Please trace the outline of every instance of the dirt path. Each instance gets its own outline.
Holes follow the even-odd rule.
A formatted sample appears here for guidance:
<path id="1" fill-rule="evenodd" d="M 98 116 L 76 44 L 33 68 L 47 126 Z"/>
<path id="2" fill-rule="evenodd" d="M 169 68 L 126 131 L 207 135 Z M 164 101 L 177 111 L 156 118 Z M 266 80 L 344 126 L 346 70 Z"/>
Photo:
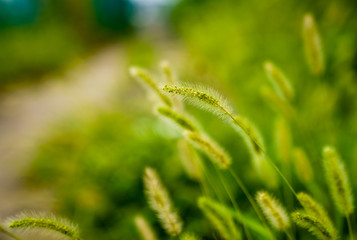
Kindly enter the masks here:
<path id="1" fill-rule="evenodd" d="M 125 53 L 117 46 L 111 46 L 101 51 L 80 65 L 68 71 L 64 76 L 57 79 L 51 79 L 41 85 L 17 91 L 3 97 L 0 101 L 0 196 L 0 217 L 24 208 L 30 208 L 34 206 L 50 207 L 51 194 L 44 191 L 33 194 L 29 194 L 22 186 L 21 179 L 21 173 L 28 165 L 38 142 L 47 135 L 51 128 L 62 119 L 85 108 L 101 108 L 110 105 L 112 97 L 117 94 L 120 84 L 127 79 L 125 65 Z"/>

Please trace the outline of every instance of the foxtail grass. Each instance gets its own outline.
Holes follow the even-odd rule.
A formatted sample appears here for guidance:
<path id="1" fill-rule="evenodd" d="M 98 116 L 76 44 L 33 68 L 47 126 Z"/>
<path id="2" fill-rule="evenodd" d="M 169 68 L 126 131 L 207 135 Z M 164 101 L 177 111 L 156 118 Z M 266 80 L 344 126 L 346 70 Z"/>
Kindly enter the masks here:
<path id="1" fill-rule="evenodd" d="M 132 77 L 136 78 L 141 80 L 142 83 L 152 89 L 161 99 L 166 105 L 170 107 L 172 106 L 172 102 L 167 96 L 163 94 L 161 90 L 158 86 L 155 80 L 145 71 L 137 67 L 131 67 L 129 71 Z"/>
<path id="2" fill-rule="evenodd" d="M 163 227 L 168 234 L 172 236 L 177 236 L 181 233 L 182 229 L 182 222 L 179 216 L 175 210 L 170 199 L 168 192 L 162 184 L 160 179 L 157 174 L 156 171 L 151 168 L 147 167 L 145 170 L 144 180 L 144 184 L 146 189 L 147 196 L 150 204 L 152 208 L 156 212 L 161 223 Z"/>
<path id="3" fill-rule="evenodd" d="M 324 208 L 318 203 L 309 195 L 301 192 L 302 193 L 298 193 L 297 197 L 300 203 L 303 207 L 306 213 L 310 214 L 315 217 L 318 218 L 328 231 L 333 238 L 334 239 L 338 238 L 337 237 L 337 232 L 330 218 Z"/>
<path id="4" fill-rule="evenodd" d="M 310 214 L 303 211 L 295 211 L 291 216 L 294 222 L 300 227 L 306 229 L 317 238 L 321 240 L 333 240 L 337 239 L 336 237 L 328 228 L 322 221 L 322 220 L 315 216 Z"/>
<path id="5" fill-rule="evenodd" d="M 214 164 L 218 166 L 219 168 L 226 169 L 231 165 L 231 157 L 227 154 L 225 150 L 219 146 L 219 145 L 209 138 L 198 132 L 184 131 L 184 136 L 195 146 L 206 154 Z"/>
<path id="6" fill-rule="evenodd" d="M 304 150 L 301 148 L 297 147 L 293 149 L 293 156 L 294 166 L 295 172 L 298 178 L 302 183 L 307 184 L 312 181 L 313 177 L 313 170 L 309 160 Z"/>
<path id="7" fill-rule="evenodd" d="M 323 149 L 323 154 L 326 179 L 328 184 L 329 189 L 335 204 L 339 212 L 347 216 L 352 213 L 354 209 L 352 192 L 345 167 L 345 166 L 340 157 L 334 148 L 328 146 Z"/>
<path id="8" fill-rule="evenodd" d="M 325 68 L 324 63 L 324 59 L 320 35 L 316 26 L 316 24 L 312 14 L 307 14 L 304 16 L 303 23 L 303 36 L 305 48 L 306 56 L 310 69 L 314 74 L 319 75 L 323 73 Z"/>
<path id="9" fill-rule="evenodd" d="M 185 130 L 191 131 L 193 132 L 197 131 L 197 130 L 196 126 L 192 123 L 193 122 L 183 115 L 180 114 L 170 108 L 164 107 L 158 107 L 157 110 L 159 114 L 169 119 L 170 119 L 178 125 Z"/>
<path id="10" fill-rule="evenodd" d="M 7 221 L 7 226 L 9 230 L 14 231 L 19 235 L 44 235 L 48 238 L 57 238 L 62 236 L 71 239 L 76 240 L 80 239 L 78 228 L 73 224 L 69 221 L 65 219 L 56 217 L 51 214 L 45 213 L 27 212 L 29 213 L 24 212 L 8 219 Z"/>
<path id="11" fill-rule="evenodd" d="M 254 149 L 259 152 L 264 152 L 264 149 L 259 139 L 252 135 L 251 128 L 247 128 L 246 122 L 239 121 L 244 119 L 234 116 L 232 108 L 224 98 L 213 89 L 207 88 L 200 86 L 190 86 L 165 85 L 162 90 L 171 94 L 182 96 L 186 100 L 199 107 L 204 109 L 217 115 L 223 119 L 228 120 L 236 127 L 240 128 L 253 143 L 254 141 Z"/>
<path id="12" fill-rule="evenodd" d="M 290 82 L 282 71 L 271 62 L 269 61 L 268 61 L 264 63 L 264 68 L 268 77 L 275 89 L 278 94 L 283 98 L 287 100 L 289 100 L 293 99 L 294 95 L 294 91 L 292 87 Z"/>
<path id="13" fill-rule="evenodd" d="M 18 240 L 22 240 L 22 239 L 16 236 L 7 230 L 0 224 L 0 233 L 2 233 L 13 239 Z"/>
<path id="14" fill-rule="evenodd" d="M 325 171 L 326 178 L 328 185 L 331 194 L 338 211 L 346 216 L 350 237 L 350 239 L 353 240 L 353 232 L 351 224 L 350 215 L 353 213 L 354 209 L 352 191 L 344 164 L 335 149 L 327 145 L 323 150 L 323 154 Z"/>
<path id="15" fill-rule="evenodd" d="M 273 197 L 268 193 L 264 191 L 259 191 L 256 196 L 256 199 L 259 205 L 263 211 L 265 215 L 270 222 L 273 227 L 277 230 L 286 231 L 287 229 L 290 225 L 290 223 L 288 215 L 282 205 Z"/>
<path id="16" fill-rule="evenodd" d="M 157 240 L 157 239 L 156 235 L 151 227 L 144 217 L 140 216 L 136 216 L 134 220 L 136 227 L 142 239 L 143 240 Z"/>

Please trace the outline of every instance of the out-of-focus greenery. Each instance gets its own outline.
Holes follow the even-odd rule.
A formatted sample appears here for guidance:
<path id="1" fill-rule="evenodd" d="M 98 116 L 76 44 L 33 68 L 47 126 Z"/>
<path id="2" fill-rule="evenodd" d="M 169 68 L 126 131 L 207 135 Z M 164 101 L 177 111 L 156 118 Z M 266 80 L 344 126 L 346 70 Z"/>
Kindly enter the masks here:
<path id="1" fill-rule="evenodd" d="M 78 119 L 67 122 L 59 126 L 60 132 L 41 148 L 41 152 L 27 174 L 27 181 L 30 187 L 36 187 L 47 188 L 54 192 L 56 197 L 55 211 L 71 218 L 80 225 L 82 236 L 86 239 L 95 239 L 100 236 L 106 239 L 116 239 L 120 236 L 129 238 L 136 235 L 136 231 L 133 225 L 133 217 L 137 214 L 144 214 L 159 228 L 154 216 L 148 209 L 142 183 L 143 167 L 152 166 L 161 172 L 164 179 L 169 181 L 168 189 L 183 189 L 183 194 L 175 194 L 172 190 L 173 200 L 182 206 L 183 213 L 187 212 L 188 219 L 198 215 L 198 209 L 191 204 L 191 198 L 197 198 L 199 194 L 197 183 L 188 179 L 175 152 L 176 141 L 178 136 L 174 133 L 155 117 L 145 116 L 128 117 L 119 113 L 101 113 L 93 119 Z M 193 225 L 197 220 L 193 218 Z"/>
<path id="2" fill-rule="evenodd" d="M 277 159 L 274 124 L 278 114 L 271 110 L 268 103 L 260 96 L 261 86 L 271 87 L 262 67 L 264 61 L 271 60 L 285 72 L 294 87 L 296 97 L 292 104 L 296 108 L 297 117 L 291 124 L 294 145 L 305 149 L 315 171 L 315 186 L 305 186 L 297 180 L 291 166 L 290 179 L 296 191 L 307 191 L 324 204 L 330 215 L 340 225 L 344 224 L 342 218 L 334 212 L 333 204 L 326 194 L 327 188 L 321 168 L 321 149 L 327 144 L 335 145 L 347 166 L 347 170 L 356 193 L 357 182 L 353 176 L 357 165 L 356 157 L 357 115 L 357 59 L 357 29 L 356 6 L 353 1 L 315 1 L 312 6 L 311 1 L 232 1 L 228 0 L 214 1 L 186 1 L 179 4 L 172 17 L 176 32 L 186 50 L 187 57 L 179 74 L 181 79 L 203 83 L 217 89 L 236 105 L 237 112 L 249 118 L 262 133 L 270 157 L 280 166 Z M 141 177 L 145 166 L 149 165 L 157 169 L 169 191 L 185 223 L 184 228 L 208 239 L 216 239 L 209 224 L 198 210 L 196 199 L 201 195 L 201 188 L 198 183 L 188 178 L 180 164 L 175 146 L 179 135 L 170 126 L 159 120 L 148 111 L 138 110 L 138 106 L 147 105 L 145 96 L 136 92 L 139 85 L 135 84 L 127 88 L 132 95 L 123 100 L 130 106 L 115 114 L 102 113 L 94 120 L 79 119 L 58 128 L 62 131 L 43 145 L 28 174 L 29 179 L 33 186 L 45 186 L 55 192 L 58 200 L 56 204 L 57 211 L 70 217 L 80 225 L 85 239 L 94 239 L 101 237 L 108 239 L 128 239 L 137 238 L 132 219 L 137 213 L 142 213 L 148 218 L 160 235 L 164 235 L 154 215 L 148 208 L 144 197 Z M 207 132 L 225 147 L 233 157 L 233 168 L 242 178 L 252 194 L 265 187 L 252 167 L 243 140 L 232 130 L 213 115 L 188 107 L 189 111 L 197 118 Z M 302 17 L 307 12 L 311 12 L 315 17 L 321 35 L 326 63 L 326 71 L 320 78 L 311 74 L 305 60 L 302 36 Z M 140 63 L 149 66 L 154 57 L 140 57 L 147 47 L 143 43 L 136 49 L 134 44 L 130 51 L 133 55 L 130 61 L 135 64 Z M 243 211 L 250 213 L 249 203 L 228 175 L 226 180 Z M 291 202 L 282 182 L 278 188 L 272 191 L 286 205 L 289 211 L 296 209 L 296 201 Z M 212 185 L 223 192 L 214 169 L 211 173 Z M 304 231 L 297 232 L 298 239 L 314 239 Z M 223 202 L 229 197 L 224 196 Z"/>
<path id="3" fill-rule="evenodd" d="M 1 47 L 0 56 L 0 91 L 15 87 L 20 84 L 38 82 L 48 74 L 60 71 L 91 54 L 98 46 L 102 46 L 120 36 L 124 37 L 130 32 L 133 10 L 134 6 L 127 1 L 116 1 L 116 6 L 111 6 L 111 1 L 69 1 L 17 0 L 15 1 L 0 1 L 2 8 L 0 12 L 0 43 Z M 110 10 L 108 19 L 103 15 Z"/>
<path id="4" fill-rule="evenodd" d="M 274 61 L 285 73 L 294 87 L 296 94 L 296 98 L 293 104 L 297 107 L 301 131 L 309 132 L 313 137 L 311 148 L 320 149 L 323 144 L 327 143 L 336 144 L 351 159 L 353 152 L 352 146 L 346 146 L 345 140 L 351 141 L 356 134 L 356 87 L 357 31 L 356 6 L 352 2 L 344 1 L 315 1 L 313 5 L 310 1 L 289 2 L 283 1 L 271 1 L 267 2 L 253 1 L 236 3 L 236 1 L 209 1 L 183 1 L 174 14 L 173 20 L 191 59 L 185 66 L 188 71 L 182 72 L 182 79 L 188 79 L 194 81 L 200 81 L 219 89 L 231 100 L 235 103 L 239 113 L 252 119 L 269 139 L 272 133 L 271 128 L 275 117 L 260 94 L 261 86 L 270 86 L 262 66 L 266 60 Z M 308 11 L 315 16 L 321 36 L 326 63 L 326 73 L 320 77 L 316 77 L 311 74 L 305 60 L 302 32 L 302 18 Z M 305 147 L 305 139 L 297 138 L 295 143 Z M 321 155 L 318 149 L 312 157 L 316 159 Z M 265 141 L 269 148 L 270 142 Z"/>

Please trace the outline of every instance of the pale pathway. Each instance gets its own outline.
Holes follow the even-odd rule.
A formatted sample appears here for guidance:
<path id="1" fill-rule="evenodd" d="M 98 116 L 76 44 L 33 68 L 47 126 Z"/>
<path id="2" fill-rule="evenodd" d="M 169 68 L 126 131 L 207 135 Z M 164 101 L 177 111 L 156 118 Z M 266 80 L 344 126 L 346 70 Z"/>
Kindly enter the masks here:
<path id="1" fill-rule="evenodd" d="M 82 108 L 93 110 L 109 106 L 114 96 L 119 93 L 121 84 L 127 79 L 125 56 L 118 46 L 111 46 L 101 51 L 80 65 L 70 70 L 63 76 L 57 79 L 52 79 L 40 85 L 11 93 L 0 100 L 0 217 L 5 216 L 18 210 L 41 206 L 45 209 L 51 205 L 51 192 L 42 191 L 31 195 L 22 185 L 23 183 L 21 177 L 23 172 L 30 163 L 36 148 L 36 144 L 48 134 L 53 126 L 66 117 L 79 112 Z"/>

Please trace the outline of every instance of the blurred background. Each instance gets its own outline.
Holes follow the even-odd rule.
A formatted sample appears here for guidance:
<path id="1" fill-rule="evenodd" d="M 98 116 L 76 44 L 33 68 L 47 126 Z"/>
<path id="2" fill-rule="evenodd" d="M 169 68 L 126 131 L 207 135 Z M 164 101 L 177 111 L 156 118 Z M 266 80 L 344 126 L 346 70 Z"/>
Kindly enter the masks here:
<path id="1" fill-rule="evenodd" d="M 152 110 L 155 103 L 149 102 L 144 88 L 129 76 L 128 69 L 131 64 L 147 68 L 159 81 L 164 78 L 158 67 L 161 60 L 168 60 L 179 80 L 202 83 L 218 90 L 233 104 L 237 112 L 251 120 L 262 133 L 269 155 L 279 165 L 279 156 L 276 150 L 274 127 L 279 114 L 274 111 L 261 93 L 264 88 L 271 88 L 263 69 L 263 61 L 270 60 L 282 69 L 293 85 L 296 97 L 293 101 L 298 121 L 290 125 L 293 145 L 305 150 L 315 170 L 314 181 L 321 191 L 314 192 L 316 198 L 323 202 L 336 218 L 331 201 L 322 194 L 328 190 L 321 172 L 321 148 L 327 144 L 335 145 L 345 162 L 357 197 L 357 180 L 354 176 L 357 165 L 357 2 L 352 0 L 310 1 L 306 0 L 294 1 L 274 0 L 268 1 L 198 0 L 0 0 L 0 216 L 4 218 L 25 209 L 47 210 L 71 219 L 79 225 L 84 239 L 140 239 L 132 220 L 138 214 L 144 215 L 154 227 L 160 237 L 165 235 L 147 203 L 143 192 L 142 175 L 146 165 L 156 168 L 167 186 L 188 230 L 207 239 L 217 239 L 196 205 L 196 200 L 202 193 L 200 184 L 186 174 L 176 146 L 181 134 L 155 115 Z M 251 193 L 266 187 L 252 169 L 249 153 L 240 137 L 213 115 L 188 106 L 187 110 L 196 117 L 204 129 L 230 152 L 234 159 L 234 169 L 247 184 Z M 302 32 L 302 20 L 305 13 L 313 13 L 321 36 L 326 68 L 324 74 L 317 76 L 311 74 L 305 59 Z M 225 176 L 231 186 L 236 198 L 249 213 L 249 205 L 244 196 L 229 177 Z M 298 191 L 308 191 L 312 189 L 296 180 L 291 169 L 291 180 Z M 283 186 L 279 183 L 272 191 L 284 202 Z M 300 232 L 301 239 L 311 239 Z M 294 210 L 293 204 L 287 210 Z"/>

